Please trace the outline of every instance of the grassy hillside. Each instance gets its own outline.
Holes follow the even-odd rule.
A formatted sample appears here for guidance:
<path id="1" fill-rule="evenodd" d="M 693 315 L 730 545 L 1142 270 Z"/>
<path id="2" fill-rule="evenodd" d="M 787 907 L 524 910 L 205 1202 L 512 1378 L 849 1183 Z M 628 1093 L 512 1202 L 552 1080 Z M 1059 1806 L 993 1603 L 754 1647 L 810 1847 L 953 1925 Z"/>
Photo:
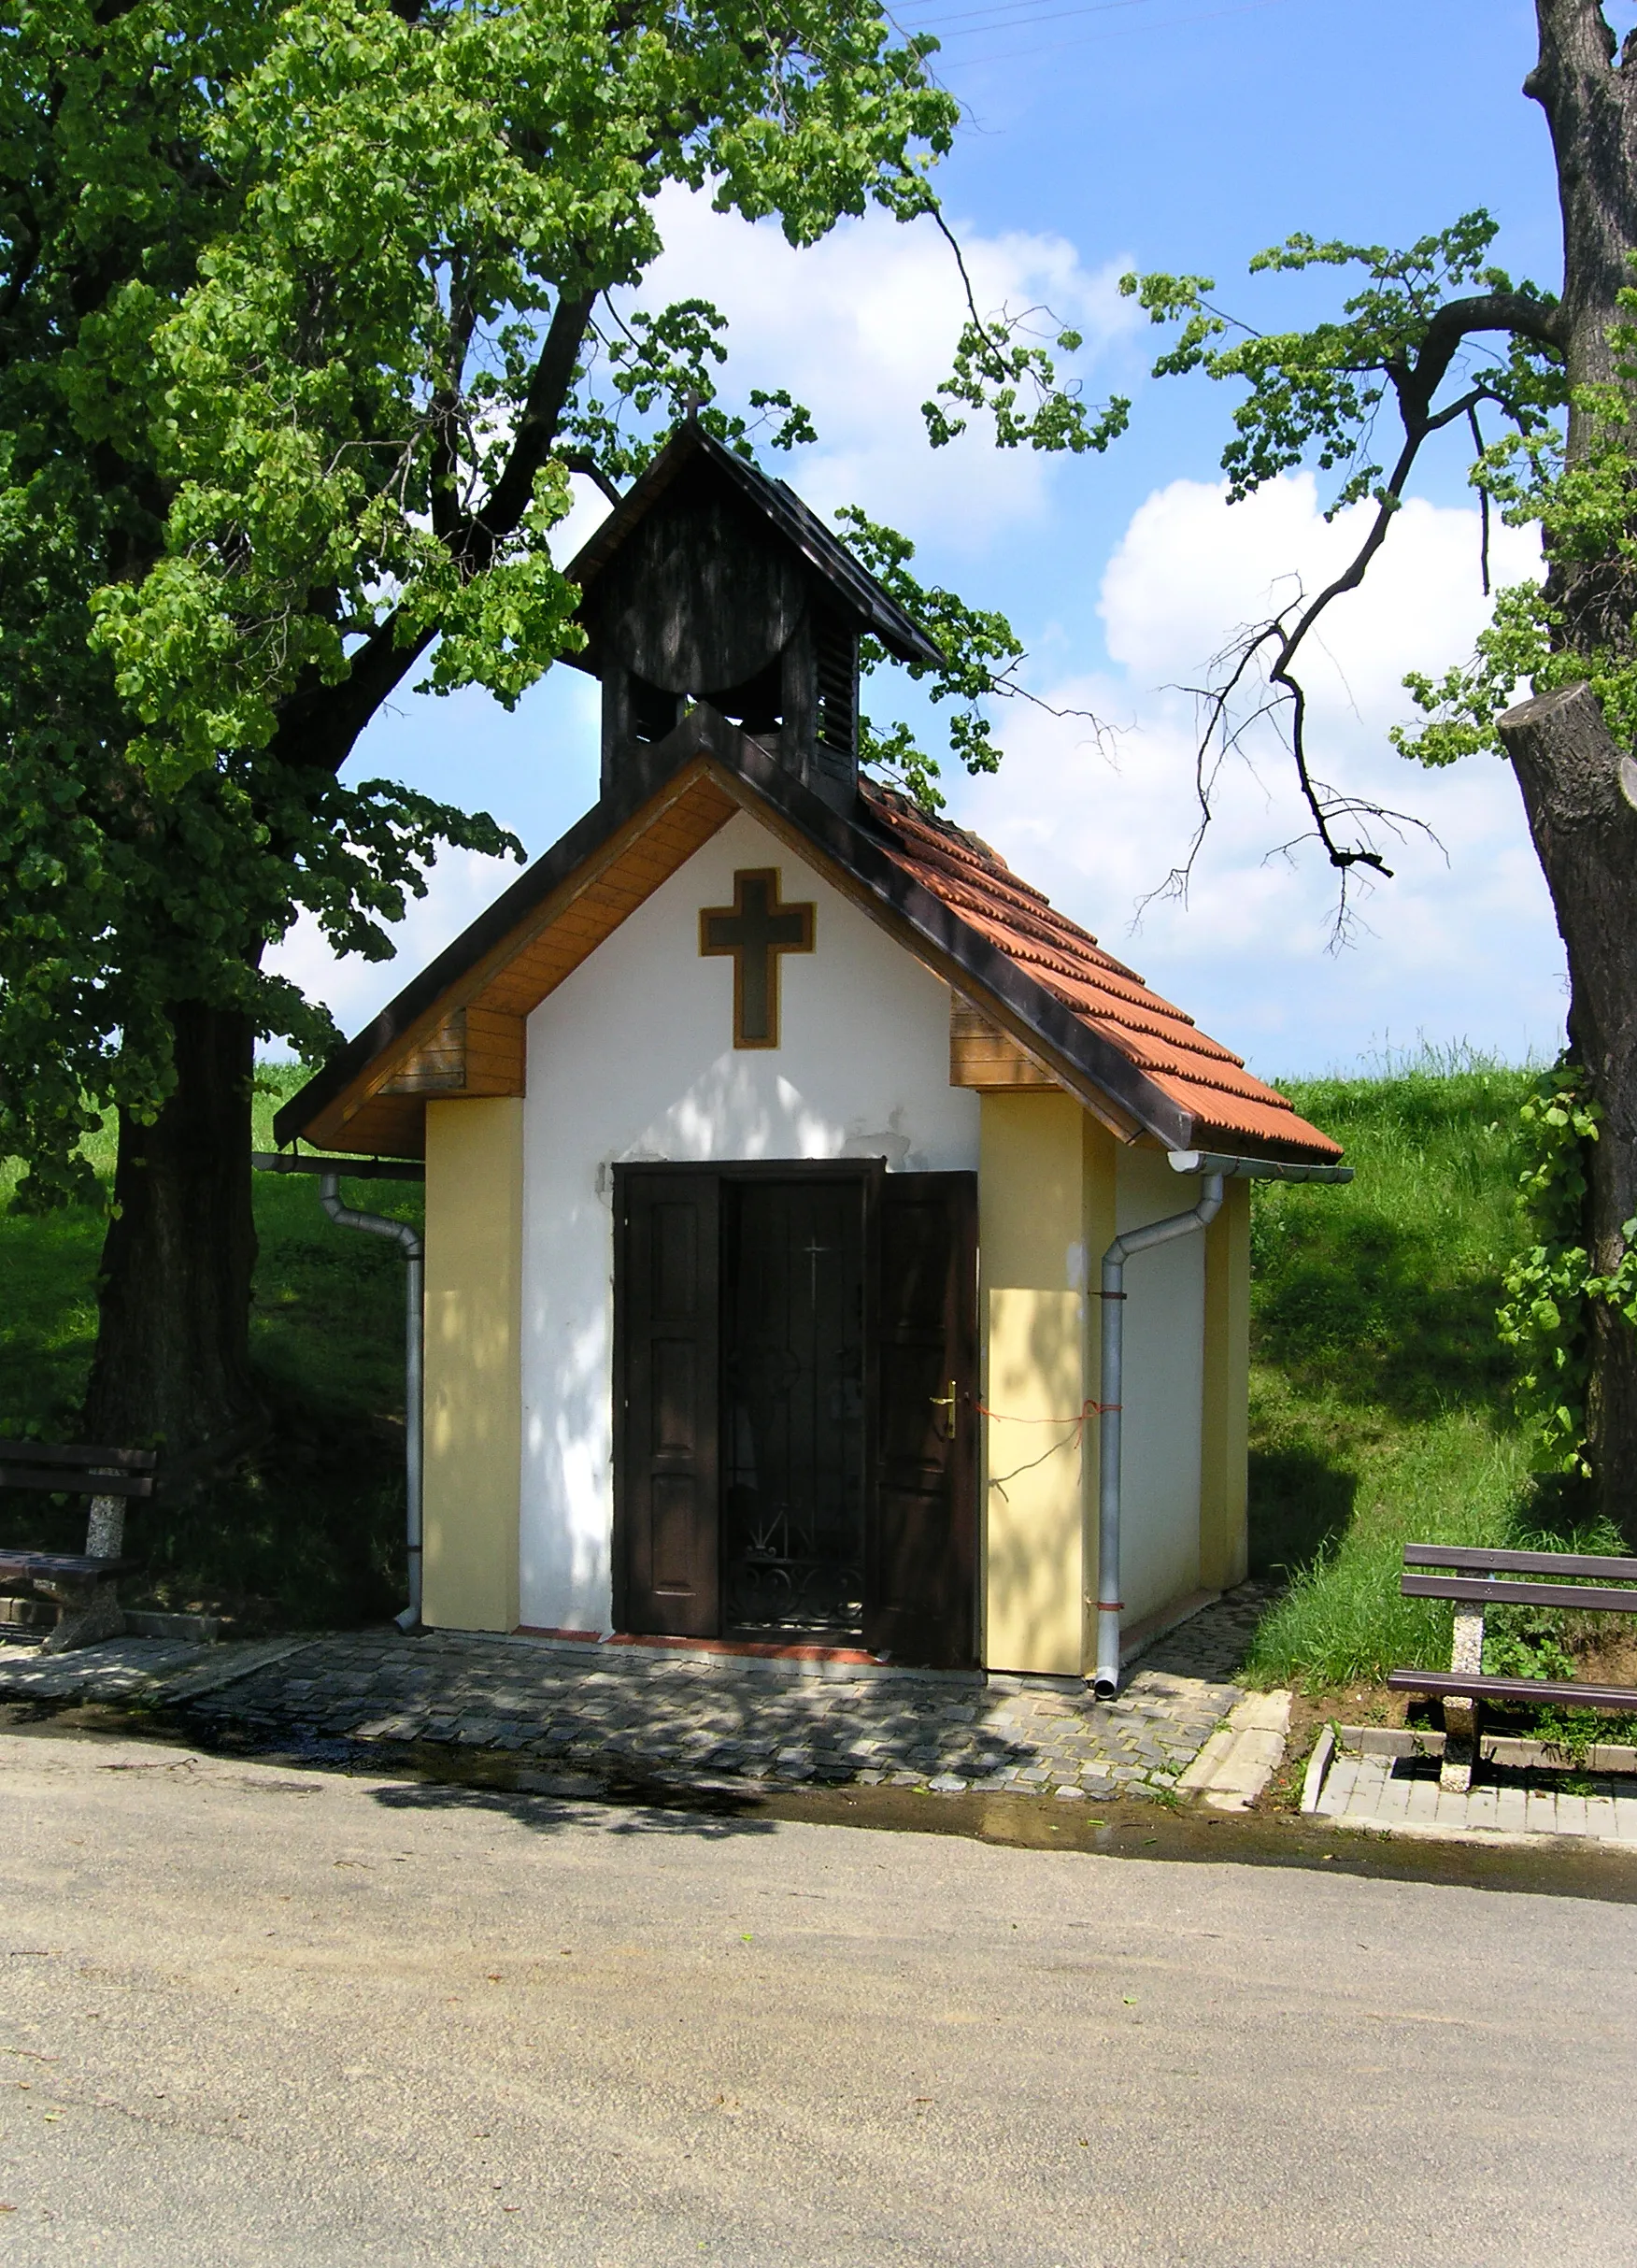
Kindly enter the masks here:
<path id="1" fill-rule="evenodd" d="M 1511 1409 L 1511 1361 L 1495 1335 L 1502 1271 L 1517 1234 L 1513 1198 L 1522 1164 L 1517 1113 L 1532 1075 L 1479 1063 L 1428 1062 L 1384 1077 L 1288 1082 L 1286 1089 L 1302 1111 L 1344 1142 L 1357 1178 L 1345 1188 L 1259 1185 L 1253 1212 L 1252 1572 L 1288 1571 L 1292 1587 L 1260 1630 L 1253 1664 L 1265 1679 L 1317 1688 L 1377 1677 L 1395 1665 L 1447 1663 L 1449 1608 L 1399 1597 L 1400 1549 L 1404 1540 L 1590 1547 L 1583 1510 L 1564 1484 L 1530 1477 L 1527 1443 Z"/>
<path id="2" fill-rule="evenodd" d="M 134 1505 L 127 1545 L 149 1568 L 148 1602 L 167 1606 L 217 1604 L 249 1619 L 318 1626 L 377 1619 L 403 1605 L 403 1260 L 385 1241 L 335 1228 L 320 1212 L 316 1182 L 306 1177 L 257 1176 L 255 1195 L 259 1252 L 250 1339 L 274 1423 L 270 1440 L 241 1475 L 177 1507 Z M 38 1220 L 0 1215 L 0 1434 L 74 1439 L 95 1334 L 95 1275 L 105 1221 L 88 1207 Z M 56 1509 L 42 1498 L 12 1493 L 0 1508 L 0 1542 L 82 1549 L 84 1500 Z M 342 1183 L 349 1203 L 418 1221 L 422 1193 L 411 1184 Z M 302 1075 L 278 1069 L 258 1077 L 256 1143 L 271 1149 L 271 1116 Z M 98 1169 L 112 1175 L 112 1136 L 92 1146 Z M 0 1207 L 9 1200 L 16 1170 L 0 1167 Z"/>

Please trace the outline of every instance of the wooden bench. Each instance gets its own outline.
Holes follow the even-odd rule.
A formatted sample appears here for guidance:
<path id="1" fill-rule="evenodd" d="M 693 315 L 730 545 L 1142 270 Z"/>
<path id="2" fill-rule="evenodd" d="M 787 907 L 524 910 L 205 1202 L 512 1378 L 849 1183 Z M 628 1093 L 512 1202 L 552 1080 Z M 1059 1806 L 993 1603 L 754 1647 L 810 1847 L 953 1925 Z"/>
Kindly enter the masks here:
<path id="1" fill-rule="evenodd" d="M 1637 1614 L 1637 1589 L 1609 1588 L 1609 1583 L 1637 1584 L 1637 1558 L 1405 1545 L 1400 1591 L 1406 1597 L 1450 1599 L 1456 1606 L 1450 1671 L 1395 1670 L 1388 1676 L 1388 1688 L 1439 1700 L 1443 1703 L 1446 1738 L 1440 1784 L 1459 1791 L 1468 1790 L 1476 1751 L 1479 1709 L 1485 1700 L 1540 1705 L 1557 1703 L 1593 1710 L 1637 1714 L 1637 1690 L 1482 1674 L 1485 1608 L 1496 1605 L 1544 1605 L 1562 1609 Z M 1524 1580 L 1530 1576 L 1604 1578 L 1602 1582 Z"/>
<path id="2" fill-rule="evenodd" d="M 59 1616 L 41 1650 L 51 1653 L 86 1646 L 120 1633 L 123 1623 L 116 1591 L 119 1576 L 137 1569 L 141 1562 L 122 1555 L 125 1502 L 152 1495 L 157 1455 L 149 1450 L 0 1440 L 0 1488 L 92 1496 L 86 1550 L 79 1555 L 0 1548 L 0 1584 L 36 1590 L 57 1603 Z"/>

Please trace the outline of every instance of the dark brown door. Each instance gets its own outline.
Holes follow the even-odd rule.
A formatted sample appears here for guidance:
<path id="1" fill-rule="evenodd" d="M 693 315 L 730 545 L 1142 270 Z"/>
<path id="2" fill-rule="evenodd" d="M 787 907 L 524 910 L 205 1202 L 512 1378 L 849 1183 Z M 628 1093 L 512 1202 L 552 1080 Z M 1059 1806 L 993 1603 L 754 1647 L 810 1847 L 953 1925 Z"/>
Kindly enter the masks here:
<path id="1" fill-rule="evenodd" d="M 727 1181 L 723 1194 L 722 1589 L 724 1631 L 734 1636 L 776 1640 L 816 1638 L 856 1645 L 861 1637 L 868 1476 L 865 1419 L 864 1177 L 831 1172 Z"/>
<path id="2" fill-rule="evenodd" d="M 947 1668 L 975 1667 L 977 1656 L 976 1179 L 971 1173 L 885 1174 L 878 1187 L 877 1440 L 876 1503 L 866 1576 L 864 1639 L 871 1650 L 907 1664 Z"/>
<path id="3" fill-rule="evenodd" d="M 615 1563 L 625 1578 L 615 1612 L 626 1630 L 644 1634 L 712 1636 L 719 1634 L 719 1182 L 712 1173 L 616 1168 L 616 1345 L 619 1351 L 619 1395 L 623 1406 L 617 1439 Z"/>

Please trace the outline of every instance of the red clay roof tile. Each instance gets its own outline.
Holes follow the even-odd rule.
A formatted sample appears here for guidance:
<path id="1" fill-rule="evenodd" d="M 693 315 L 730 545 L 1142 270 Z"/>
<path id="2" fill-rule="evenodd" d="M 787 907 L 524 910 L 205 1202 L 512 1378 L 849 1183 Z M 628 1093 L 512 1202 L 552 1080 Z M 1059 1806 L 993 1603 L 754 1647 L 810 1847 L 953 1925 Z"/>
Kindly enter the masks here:
<path id="1" fill-rule="evenodd" d="M 979 838 L 928 816 L 898 792 L 867 784 L 862 792 L 884 849 L 899 869 L 950 907 L 1082 1021 L 1120 1051 L 1196 1120 L 1198 1147 L 1258 1154 L 1270 1143 L 1328 1164 L 1341 1156 L 1340 1146 L 1298 1115 L 1288 1100 L 1246 1070 L 1242 1060 L 1203 1033 L 1185 1013 L 1153 991 L 1039 892 L 1024 882 Z"/>

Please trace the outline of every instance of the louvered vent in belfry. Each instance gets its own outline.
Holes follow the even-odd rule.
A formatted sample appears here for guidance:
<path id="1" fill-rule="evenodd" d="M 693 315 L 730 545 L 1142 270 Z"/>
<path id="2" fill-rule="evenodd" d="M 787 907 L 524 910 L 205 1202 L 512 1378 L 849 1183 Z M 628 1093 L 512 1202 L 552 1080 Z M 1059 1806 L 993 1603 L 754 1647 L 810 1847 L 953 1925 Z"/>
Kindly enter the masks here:
<path id="1" fill-rule="evenodd" d="M 856 751 L 858 689 L 858 641 L 855 630 L 823 609 L 816 609 L 813 625 L 814 652 L 818 716 L 816 736 L 821 748 L 851 764 Z"/>

